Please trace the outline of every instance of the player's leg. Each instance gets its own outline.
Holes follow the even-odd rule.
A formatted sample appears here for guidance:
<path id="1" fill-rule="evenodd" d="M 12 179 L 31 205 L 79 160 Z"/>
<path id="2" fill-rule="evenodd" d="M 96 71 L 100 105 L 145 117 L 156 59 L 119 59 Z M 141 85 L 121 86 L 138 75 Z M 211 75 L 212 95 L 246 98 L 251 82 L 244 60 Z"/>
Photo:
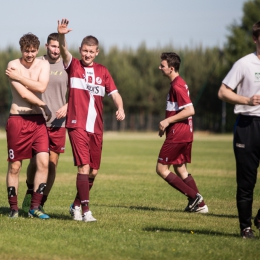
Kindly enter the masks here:
<path id="1" fill-rule="evenodd" d="M 47 184 L 46 188 L 44 192 L 43 198 L 41 202 L 41 206 L 43 207 L 45 202 L 46 202 L 49 194 L 52 188 L 56 178 L 57 167 L 60 154 L 60 153 L 64 153 L 65 148 L 66 136 L 66 129 L 63 127 L 47 127 L 47 129 L 49 137 L 49 146 L 50 150 L 49 163 L 49 170 Z"/>
<path id="2" fill-rule="evenodd" d="M 174 170 L 177 175 L 182 179 L 184 183 L 192 189 L 198 194 L 200 194 L 195 181 L 189 173 L 188 173 L 186 164 L 182 164 L 180 165 L 174 165 Z M 205 204 L 203 199 L 191 212 L 191 206 L 193 203 L 193 199 L 189 198 L 188 199 L 188 204 L 185 209 L 184 211 L 190 212 L 203 213 L 208 213 L 208 208 Z"/>
<path id="3" fill-rule="evenodd" d="M 97 221 L 92 217 L 92 213 L 89 209 L 89 186 L 90 158 L 89 135 L 86 131 L 79 129 L 68 129 L 68 132 L 73 153 L 75 166 L 78 166 L 78 171 L 76 180 L 76 184 L 77 192 L 74 202 L 70 207 L 70 213 L 74 220 L 81 220 L 85 221 L 83 216 L 85 215 L 89 217 L 86 222 L 91 221 Z M 81 218 L 79 215 L 80 206 L 82 210 Z"/>
<path id="4" fill-rule="evenodd" d="M 23 116 L 15 115 L 10 115 L 7 122 L 6 127 L 7 146 L 8 156 L 8 168 L 6 178 L 6 182 L 8 195 L 8 199 L 10 206 L 11 211 L 9 217 L 18 217 L 18 204 L 17 200 L 19 179 L 19 175 L 22 165 L 22 159 L 30 158 L 31 154 L 31 136 L 27 134 L 27 130 L 28 126 L 25 121 Z"/>
<path id="5" fill-rule="evenodd" d="M 96 169 L 90 168 L 89 179 L 89 189 L 90 191 L 92 187 L 93 187 L 95 179 L 98 173 L 98 170 Z"/>
<path id="6" fill-rule="evenodd" d="M 30 161 L 27 168 L 27 177 L 26 181 L 27 189 L 22 205 L 22 208 L 25 213 L 29 213 L 28 212 L 30 208 L 32 195 L 33 195 L 34 181 L 36 169 L 36 159 L 34 155 L 30 160 Z"/>
<path id="7" fill-rule="evenodd" d="M 19 174 L 21 169 L 22 163 L 22 161 L 16 161 L 14 162 L 9 162 L 8 165 L 8 169 L 6 178 L 6 182 L 8 195 L 8 200 L 10 207 L 10 212 L 9 217 L 14 218 L 18 217 L 18 201 L 17 197 L 18 191 L 19 178 Z"/>
<path id="8" fill-rule="evenodd" d="M 51 189 L 54 183 L 56 176 L 56 171 L 58 163 L 59 158 L 59 154 L 55 152 L 51 151 L 50 150 L 49 161 L 49 167 L 47 183 L 45 190 L 44 189 L 43 197 L 41 202 L 41 206 L 43 207 L 45 202 L 46 202 Z"/>
<path id="9" fill-rule="evenodd" d="M 29 216 L 32 217 L 37 217 L 42 219 L 46 219 L 50 217 L 39 209 L 41 202 L 46 185 L 48 176 L 48 174 L 49 154 L 46 152 L 41 152 L 36 154 L 36 170 L 34 182 L 34 189 L 29 212 Z"/>
<path id="10" fill-rule="evenodd" d="M 236 169 L 237 191 L 236 197 L 240 228 L 241 232 L 241 236 L 244 238 L 250 238 L 254 237 L 253 232 L 251 228 L 252 209 L 254 188 L 257 178 L 257 169 L 259 166 L 259 145 L 260 140 L 259 136 L 260 126 L 257 121 L 254 121 L 253 117 L 249 117 L 241 116 L 238 120 L 234 135 L 234 151 L 236 162 Z"/>
<path id="11" fill-rule="evenodd" d="M 91 189 L 92 188 L 96 177 L 98 173 L 98 169 L 100 168 L 101 158 L 102 149 L 103 139 L 103 135 L 95 134 L 89 134 L 89 138 L 90 154 L 90 164 L 89 183 L 89 189 Z"/>
<path id="12" fill-rule="evenodd" d="M 185 162 L 189 162 L 185 156 L 183 156 L 183 153 L 187 148 L 185 143 L 175 144 L 177 143 L 172 143 L 165 141 L 160 151 L 157 163 L 156 170 L 157 174 L 161 176 L 165 181 L 173 187 L 181 192 L 194 202 L 190 205 L 192 211 L 203 199 L 201 195 L 196 193 L 196 192 L 183 182 L 181 178 L 169 170 L 169 165 L 184 165 L 185 168 Z M 184 176 L 185 171 L 181 172 Z"/>
<path id="13" fill-rule="evenodd" d="M 174 188 L 176 189 L 188 197 L 193 199 L 196 198 L 197 194 L 197 193 L 183 182 L 181 178 L 169 170 L 169 165 L 164 165 L 158 162 L 156 166 L 156 171 L 159 176 L 160 176 L 169 184 Z"/>

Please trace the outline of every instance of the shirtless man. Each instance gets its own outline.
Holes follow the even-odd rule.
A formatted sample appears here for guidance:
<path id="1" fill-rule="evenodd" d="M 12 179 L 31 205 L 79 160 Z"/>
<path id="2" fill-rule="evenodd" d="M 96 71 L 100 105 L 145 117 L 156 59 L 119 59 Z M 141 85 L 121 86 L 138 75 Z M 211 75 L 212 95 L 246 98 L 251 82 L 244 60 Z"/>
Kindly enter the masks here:
<path id="1" fill-rule="evenodd" d="M 19 41 L 22 58 L 10 61 L 6 70 L 6 74 L 9 78 L 11 84 L 12 100 L 9 117 L 6 126 L 8 153 L 8 168 L 6 181 L 10 211 L 9 217 L 14 218 L 18 217 L 18 202 L 17 197 L 18 191 L 19 175 L 22 165 L 22 160 L 31 158 L 32 156 L 36 155 L 37 170 L 35 175 L 34 184 L 34 189 L 30 209 L 28 213 L 29 217 L 37 217 L 41 219 L 49 219 L 48 215 L 42 212 L 39 208 L 48 177 L 49 145 L 48 137 L 45 120 L 42 112 L 44 111 L 48 121 L 51 117 L 51 112 L 48 107 L 41 99 L 41 95 L 45 90 L 49 81 L 50 67 L 49 63 L 45 60 L 35 59 L 39 48 L 40 43 L 38 39 L 35 35 L 30 33 L 23 35 Z"/>

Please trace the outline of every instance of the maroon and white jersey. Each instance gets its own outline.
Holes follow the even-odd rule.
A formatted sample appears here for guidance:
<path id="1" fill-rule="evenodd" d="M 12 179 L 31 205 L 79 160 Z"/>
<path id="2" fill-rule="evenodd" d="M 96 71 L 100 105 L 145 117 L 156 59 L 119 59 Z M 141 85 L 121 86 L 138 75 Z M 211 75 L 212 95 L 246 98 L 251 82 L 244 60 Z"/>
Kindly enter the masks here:
<path id="1" fill-rule="evenodd" d="M 66 122 L 66 128 L 81 128 L 88 132 L 99 134 L 103 134 L 103 121 L 102 117 L 103 109 L 103 98 L 107 92 L 108 96 L 117 91 L 115 84 L 107 68 L 102 65 L 97 63 L 93 63 L 93 66 L 84 66 L 80 60 L 73 58 L 66 69 L 69 77 L 69 87 L 68 106 Z"/>
<path id="2" fill-rule="evenodd" d="M 183 108 L 189 106 L 193 106 L 189 96 L 189 92 L 188 87 L 185 81 L 178 75 L 171 83 L 169 92 L 167 96 L 166 109 L 166 118 L 173 116 L 180 112 Z M 192 142 L 193 140 L 193 132 L 192 117 L 188 117 L 190 118 L 169 125 L 166 129 L 166 141 L 168 140 L 175 143 Z"/>

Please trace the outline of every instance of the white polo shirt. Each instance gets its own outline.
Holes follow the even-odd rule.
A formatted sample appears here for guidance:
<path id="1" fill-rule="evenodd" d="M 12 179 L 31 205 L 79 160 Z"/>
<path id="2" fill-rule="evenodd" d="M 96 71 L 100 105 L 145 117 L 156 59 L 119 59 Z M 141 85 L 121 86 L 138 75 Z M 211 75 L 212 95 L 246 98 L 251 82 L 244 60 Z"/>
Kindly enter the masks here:
<path id="1" fill-rule="evenodd" d="M 234 64 L 232 68 L 222 82 L 223 83 L 230 88 L 234 90 L 237 89 L 237 94 L 243 96 L 247 97 L 251 97 L 256 94 L 260 94 L 260 61 L 256 55 L 256 53 L 252 53 L 247 55 L 240 59 Z M 236 104 L 234 108 L 234 114 L 240 114 L 254 116 L 260 116 L 260 105 L 254 106 L 244 105 L 240 105 Z"/>

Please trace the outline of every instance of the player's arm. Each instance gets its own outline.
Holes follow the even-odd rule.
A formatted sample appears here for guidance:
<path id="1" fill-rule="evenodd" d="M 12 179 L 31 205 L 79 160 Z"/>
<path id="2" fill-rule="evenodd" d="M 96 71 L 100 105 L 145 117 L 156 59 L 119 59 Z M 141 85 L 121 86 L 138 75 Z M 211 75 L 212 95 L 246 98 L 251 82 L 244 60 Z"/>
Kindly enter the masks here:
<path id="1" fill-rule="evenodd" d="M 193 105 L 190 105 L 186 106 L 178 113 L 173 116 L 167 118 L 163 120 L 159 123 L 159 130 L 164 132 L 165 130 L 169 125 L 169 124 L 174 123 L 185 120 L 186 119 L 195 114 L 195 111 Z"/>
<path id="2" fill-rule="evenodd" d="M 60 51 L 63 61 L 65 68 L 67 68 L 71 60 L 72 56 L 70 52 L 68 50 L 66 41 L 65 36 L 65 34 L 69 33 L 72 30 L 67 28 L 67 27 L 69 23 L 70 22 L 66 19 L 62 19 L 60 23 L 60 21 L 58 21 L 58 25 L 57 30 L 59 34 L 59 45 Z"/>
<path id="3" fill-rule="evenodd" d="M 222 84 L 218 93 L 218 97 L 222 100 L 229 103 L 233 104 L 248 105 L 252 106 L 259 105 L 260 103 L 260 95 L 255 95 L 251 97 L 247 97 L 239 95 L 233 91 L 233 90 L 223 83 Z"/>
<path id="4" fill-rule="evenodd" d="M 11 65 L 12 63 L 10 62 L 6 70 L 6 74 L 10 79 L 11 80 L 18 82 L 30 90 L 30 91 L 42 93 L 46 90 L 49 80 L 50 70 L 50 66 L 48 61 L 41 61 L 41 70 L 39 75 L 38 80 L 35 80 L 25 77 L 19 73 L 19 70 L 15 67 Z"/>
<path id="5" fill-rule="evenodd" d="M 10 82 L 13 87 L 21 97 L 21 98 L 25 100 L 29 103 L 33 105 L 37 106 L 43 109 L 44 112 L 47 117 L 47 121 L 49 121 L 51 118 L 52 113 L 51 112 L 46 104 L 40 99 L 36 96 L 30 91 L 23 86 L 23 85 L 16 81 L 10 80 Z"/>
<path id="6" fill-rule="evenodd" d="M 116 119 L 120 121 L 124 120 L 125 119 L 125 115 L 123 105 L 123 101 L 121 95 L 116 91 L 111 94 L 113 101 L 117 109 L 116 114 Z"/>
<path id="7" fill-rule="evenodd" d="M 189 106 L 184 107 L 181 111 L 173 116 L 167 118 L 163 120 L 159 123 L 159 136 L 162 137 L 166 129 L 169 125 L 169 124 L 174 123 L 185 120 L 186 119 L 195 114 L 195 111 L 193 105 L 189 105 Z"/>

